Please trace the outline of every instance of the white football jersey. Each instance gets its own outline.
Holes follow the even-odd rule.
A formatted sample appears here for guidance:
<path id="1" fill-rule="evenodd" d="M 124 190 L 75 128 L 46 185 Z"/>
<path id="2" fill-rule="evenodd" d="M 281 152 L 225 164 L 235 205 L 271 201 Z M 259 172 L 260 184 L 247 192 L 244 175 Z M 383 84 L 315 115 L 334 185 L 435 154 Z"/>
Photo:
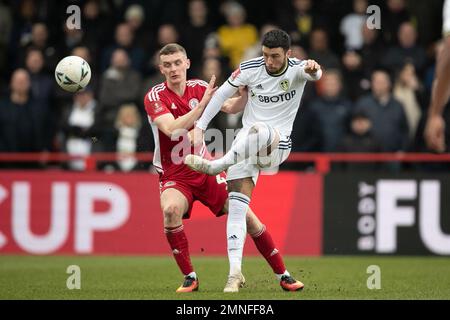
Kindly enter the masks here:
<path id="1" fill-rule="evenodd" d="M 444 36 L 450 36 L 450 0 L 445 0 L 443 11 L 443 32 Z"/>
<path id="2" fill-rule="evenodd" d="M 279 130 L 280 134 L 286 136 L 290 135 L 297 112 L 299 108 L 305 85 L 308 80 L 316 80 L 320 78 L 322 72 L 318 72 L 315 77 L 305 73 L 304 68 L 306 62 L 293 58 L 288 58 L 288 65 L 285 71 L 278 75 L 270 75 L 266 69 L 263 57 L 260 57 L 241 63 L 239 68 L 228 78 L 228 83 L 234 87 L 247 86 L 249 98 L 242 117 L 243 128 L 247 128 L 257 122 L 263 122 L 270 125 L 274 128 Z"/>

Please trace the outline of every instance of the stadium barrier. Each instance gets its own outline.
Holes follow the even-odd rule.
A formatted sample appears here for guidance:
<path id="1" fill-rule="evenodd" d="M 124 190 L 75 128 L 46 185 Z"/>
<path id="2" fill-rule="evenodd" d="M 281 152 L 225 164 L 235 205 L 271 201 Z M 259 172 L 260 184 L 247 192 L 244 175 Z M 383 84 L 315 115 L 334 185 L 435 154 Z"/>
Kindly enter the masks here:
<path id="1" fill-rule="evenodd" d="M 329 172 L 333 162 L 345 162 L 349 163 L 358 162 L 404 162 L 414 163 L 421 162 L 450 162 L 450 154 L 409 153 L 398 152 L 396 153 L 310 153 L 292 152 L 286 161 L 289 163 L 310 162 L 314 164 L 315 170 L 319 173 L 325 174 Z M 148 152 L 123 155 L 116 153 L 95 153 L 88 155 L 71 155 L 64 153 L 56 153 L 43 152 L 39 153 L 0 153 L 0 163 L 10 162 L 19 162 L 23 163 L 36 162 L 43 164 L 51 162 L 59 162 L 59 163 L 77 160 L 85 163 L 85 171 L 96 171 L 98 163 L 104 161 L 113 162 L 128 157 L 132 157 L 138 161 L 145 162 L 151 162 L 153 158 L 153 154 Z"/>
<path id="2" fill-rule="evenodd" d="M 158 175 L 143 173 L 117 173 L 113 174 L 97 173 L 44 172 L 2 171 L 0 177 L 0 253 L 58 254 L 166 254 L 169 248 L 163 233 L 162 216 L 159 203 Z M 289 172 L 283 172 L 273 177 L 261 176 L 252 207 L 271 230 L 272 236 L 279 245 L 280 249 L 290 254 L 298 254 L 317 255 L 321 254 L 321 199 L 322 181 L 320 175 Z M 186 231 L 189 235 L 190 245 L 193 254 L 226 254 L 225 217 L 215 218 L 206 207 L 196 202 L 191 219 L 186 222 Z M 249 243 L 247 253 L 257 253 L 256 249 Z"/>
<path id="3" fill-rule="evenodd" d="M 370 162 L 377 161 L 441 162 L 450 160 L 450 155 L 375 154 L 299 154 L 293 153 L 288 162 L 314 162 L 316 167 L 316 172 L 283 171 L 273 176 L 261 176 L 253 197 L 252 208 L 268 227 L 281 252 L 288 255 L 355 254 L 450 255 L 450 174 L 399 173 L 329 172 L 330 166 L 334 161 Z M 167 254 L 169 248 L 163 233 L 162 216 L 159 204 L 158 175 L 146 172 L 119 173 L 95 172 L 96 162 L 117 160 L 116 154 L 95 154 L 87 160 L 92 166 L 85 172 L 74 172 L 59 170 L 0 170 L 0 254 Z M 192 253 L 199 255 L 226 255 L 225 218 L 214 218 L 207 208 L 197 202 L 194 207 L 192 218 L 185 223 Z M 0 155 L 0 161 L 67 161 L 81 158 L 60 154 L 21 155 L 20 159 L 10 155 Z M 258 254 L 251 240 L 247 241 L 245 254 Z M 141 161 L 150 161 L 151 154 L 135 155 Z"/>
<path id="4" fill-rule="evenodd" d="M 450 255 L 450 174 L 423 174 L 417 173 L 387 174 L 359 173 L 351 174 L 333 173 L 324 177 L 323 244 L 323 254 L 364 254 L 437 255 Z"/>

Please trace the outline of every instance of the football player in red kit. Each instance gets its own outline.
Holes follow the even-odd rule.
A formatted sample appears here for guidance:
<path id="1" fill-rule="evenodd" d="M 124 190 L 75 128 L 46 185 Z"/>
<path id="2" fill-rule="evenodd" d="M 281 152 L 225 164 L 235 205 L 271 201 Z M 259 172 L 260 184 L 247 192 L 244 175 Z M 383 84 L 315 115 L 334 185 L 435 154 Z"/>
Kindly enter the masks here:
<path id="1" fill-rule="evenodd" d="M 187 70 L 190 66 L 190 62 L 183 47 L 177 44 L 168 44 L 161 49 L 159 67 L 166 80 L 165 82 L 155 86 L 147 93 L 144 99 L 145 108 L 151 125 L 155 141 L 155 146 L 153 163 L 160 175 L 160 198 L 164 219 L 164 230 L 176 262 L 185 277 L 183 284 L 178 288 L 176 292 L 190 292 L 198 290 L 199 282 L 191 262 L 188 244 L 182 220 L 190 218 L 193 202 L 199 200 L 217 216 L 227 214 L 228 198 L 224 171 L 216 176 L 211 176 L 190 170 L 183 162 L 183 158 L 188 154 L 181 154 L 183 150 L 209 157 L 208 152 L 204 144 L 196 150 L 191 149 L 191 145 L 186 133 L 192 129 L 216 90 L 214 75 L 209 84 L 201 80 L 187 80 Z M 280 254 L 276 248 L 269 233 L 250 208 L 247 214 L 247 233 L 251 236 L 260 252 L 264 257 L 277 275 L 285 273 L 286 269 Z M 244 283 L 244 278 L 241 273 L 237 278 L 229 278 L 224 290 L 226 292 L 237 292 Z M 303 284 L 295 279 L 284 277 L 280 284 L 284 290 L 295 291 L 303 288 Z M 238 97 L 225 103 L 230 112 L 242 109 L 247 97 Z M 188 148 L 179 148 L 183 143 L 184 139 Z M 181 143 L 178 135 L 181 131 Z"/>

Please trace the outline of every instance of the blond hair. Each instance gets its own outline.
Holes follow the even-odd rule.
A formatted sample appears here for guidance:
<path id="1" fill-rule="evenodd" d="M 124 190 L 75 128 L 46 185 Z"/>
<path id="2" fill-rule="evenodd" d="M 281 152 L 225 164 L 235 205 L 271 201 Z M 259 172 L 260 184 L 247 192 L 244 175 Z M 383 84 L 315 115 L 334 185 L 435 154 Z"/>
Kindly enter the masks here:
<path id="1" fill-rule="evenodd" d="M 166 45 L 159 51 L 159 56 L 166 55 L 175 54 L 173 53 L 182 52 L 186 57 L 187 55 L 185 48 L 180 45 L 176 43 L 170 43 Z"/>
<path id="2" fill-rule="evenodd" d="M 131 112 L 133 115 L 135 119 L 135 124 L 132 126 L 137 129 L 139 129 L 140 128 L 142 124 L 141 117 L 138 110 L 137 106 L 134 104 L 125 104 L 120 107 L 116 117 L 115 126 L 117 129 L 123 126 L 123 117 L 124 117 L 126 113 Z"/>

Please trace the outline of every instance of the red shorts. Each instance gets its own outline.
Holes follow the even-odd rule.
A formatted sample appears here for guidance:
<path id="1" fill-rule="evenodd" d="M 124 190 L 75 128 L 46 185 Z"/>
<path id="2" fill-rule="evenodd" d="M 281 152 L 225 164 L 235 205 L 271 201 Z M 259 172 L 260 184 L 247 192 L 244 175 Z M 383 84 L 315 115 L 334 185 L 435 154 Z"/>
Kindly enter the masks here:
<path id="1" fill-rule="evenodd" d="M 192 208 L 194 201 L 199 201 L 206 206 L 218 217 L 225 213 L 222 211 L 228 197 L 225 171 L 216 176 L 202 175 L 197 179 L 184 180 L 175 178 L 171 179 L 160 179 L 160 194 L 167 189 L 173 188 L 181 192 L 186 198 L 188 202 L 188 211 L 184 214 L 183 219 L 189 219 L 191 214 Z"/>

